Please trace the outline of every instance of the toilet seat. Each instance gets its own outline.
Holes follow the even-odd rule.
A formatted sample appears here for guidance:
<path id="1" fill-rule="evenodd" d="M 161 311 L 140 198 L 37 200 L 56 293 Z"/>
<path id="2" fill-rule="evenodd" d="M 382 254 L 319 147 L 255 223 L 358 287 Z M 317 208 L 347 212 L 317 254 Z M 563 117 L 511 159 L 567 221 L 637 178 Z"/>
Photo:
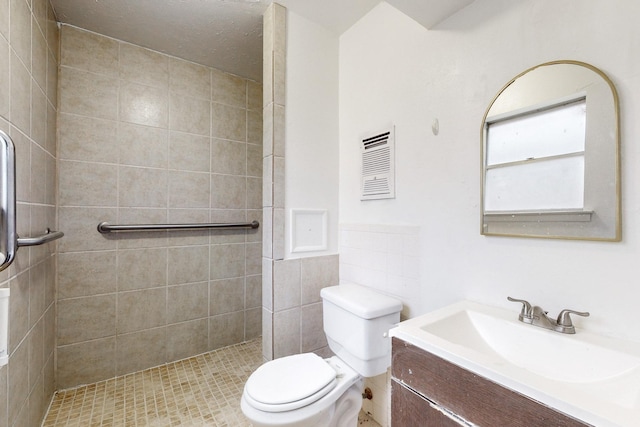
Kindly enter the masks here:
<path id="1" fill-rule="evenodd" d="M 309 405 L 329 393 L 337 384 L 337 371 L 323 359 L 312 353 L 306 353 L 275 359 L 260 366 L 250 377 L 245 385 L 245 396 L 254 408 L 267 412 L 281 412 L 294 410 Z"/>

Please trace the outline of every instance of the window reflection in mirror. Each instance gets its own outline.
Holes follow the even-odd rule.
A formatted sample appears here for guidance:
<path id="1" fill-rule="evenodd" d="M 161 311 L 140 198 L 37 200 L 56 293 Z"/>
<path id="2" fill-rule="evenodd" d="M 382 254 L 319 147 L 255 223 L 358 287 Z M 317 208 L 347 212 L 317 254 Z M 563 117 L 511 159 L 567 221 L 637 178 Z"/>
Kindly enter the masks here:
<path id="1" fill-rule="evenodd" d="M 570 61 L 543 64 L 526 71 L 509 82 L 496 97 L 488 109 L 483 122 L 482 145 L 482 235 L 498 235 L 620 241 L 620 208 L 618 102 L 614 86 L 602 72 L 587 64 Z"/>

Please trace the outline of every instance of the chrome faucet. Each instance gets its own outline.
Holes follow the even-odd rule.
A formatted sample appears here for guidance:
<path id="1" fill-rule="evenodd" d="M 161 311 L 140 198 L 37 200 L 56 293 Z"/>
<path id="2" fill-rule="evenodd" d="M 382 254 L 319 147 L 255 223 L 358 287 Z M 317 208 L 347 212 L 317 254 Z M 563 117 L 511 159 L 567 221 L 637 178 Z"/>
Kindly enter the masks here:
<path id="1" fill-rule="evenodd" d="M 519 320 L 525 323 L 551 330 L 562 333 L 571 334 L 575 334 L 575 329 L 571 319 L 570 314 L 576 314 L 587 318 L 591 314 L 588 312 L 582 312 L 566 309 L 562 310 L 556 320 L 548 316 L 548 312 L 537 306 L 532 306 L 528 301 L 507 297 L 509 301 L 522 303 L 522 309 L 519 315 Z"/>

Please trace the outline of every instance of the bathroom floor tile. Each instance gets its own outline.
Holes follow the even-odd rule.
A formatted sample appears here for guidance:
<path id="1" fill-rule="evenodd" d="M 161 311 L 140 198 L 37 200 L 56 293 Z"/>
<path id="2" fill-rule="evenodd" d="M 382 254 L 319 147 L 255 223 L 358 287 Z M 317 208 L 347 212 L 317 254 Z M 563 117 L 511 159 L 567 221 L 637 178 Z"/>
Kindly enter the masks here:
<path id="1" fill-rule="evenodd" d="M 145 426 L 249 426 L 240 409 L 240 399 L 246 378 L 262 363 L 261 343 L 260 339 L 235 345 L 187 359 L 73 389 L 58 391 L 54 397 L 42 427 Z"/>

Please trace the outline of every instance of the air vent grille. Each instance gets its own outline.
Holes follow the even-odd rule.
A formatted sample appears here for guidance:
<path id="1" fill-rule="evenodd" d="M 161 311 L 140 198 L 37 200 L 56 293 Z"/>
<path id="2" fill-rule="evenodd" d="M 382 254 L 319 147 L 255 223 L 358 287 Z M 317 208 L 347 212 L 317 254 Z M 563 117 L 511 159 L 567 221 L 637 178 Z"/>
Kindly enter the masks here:
<path id="1" fill-rule="evenodd" d="M 361 153 L 362 157 L 361 168 L 361 200 L 367 200 L 393 198 L 395 197 L 394 168 L 395 163 L 394 160 L 395 143 L 394 138 L 394 127 L 389 130 L 366 138 L 361 141 Z"/>

